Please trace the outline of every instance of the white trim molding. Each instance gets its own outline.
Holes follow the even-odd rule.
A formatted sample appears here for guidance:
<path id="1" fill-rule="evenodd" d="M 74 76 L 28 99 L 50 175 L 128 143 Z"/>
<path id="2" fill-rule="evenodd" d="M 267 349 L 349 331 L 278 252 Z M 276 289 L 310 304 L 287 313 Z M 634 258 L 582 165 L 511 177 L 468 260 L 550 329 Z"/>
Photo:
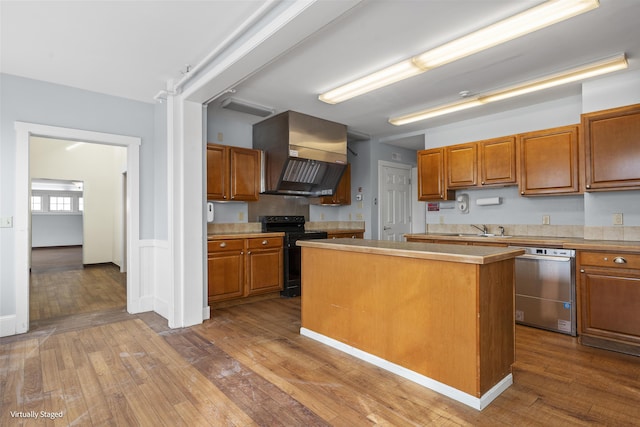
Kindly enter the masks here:
<path id="1" fill-rule="evenodd" d="M 142 138 L 22 122 L 16 121 L 15 125 L 16 137 L 16 191 L 14 229 L 15 227 L 15 254 L 14 258 L 16 307 L 15 324 L 12 331 L 8 331 L 3 328 L 2 332 L 10 335 L 28 332 L 29 326 L 29 295 L 30 239 L 30 167 L 29 163 L 30 151 L 30 137 L 35 136 L 127 147 L 127 201 L 129 208 L 127 214 L 127 263 L 129 267 L 127 275 L 127 310 L 131 313 L 141 312 L 141 303 L 139 248 L 139 170 L 140 166 L 139 153 Z"/>
<path id="2" fill-rule="evenodd" d="M 513 378 L 511 372 L 506 376 L 487 392 L 479 398 L 421 374 L 362 350 L 316 332 L 305 328 L 300 328 L 300 334 L 321 343 L 379 367 L 455 400 L 473 408 L 477 410 L 481 410 L 488 406 L 491 402 L 510 386 L 513 384 Z"/>

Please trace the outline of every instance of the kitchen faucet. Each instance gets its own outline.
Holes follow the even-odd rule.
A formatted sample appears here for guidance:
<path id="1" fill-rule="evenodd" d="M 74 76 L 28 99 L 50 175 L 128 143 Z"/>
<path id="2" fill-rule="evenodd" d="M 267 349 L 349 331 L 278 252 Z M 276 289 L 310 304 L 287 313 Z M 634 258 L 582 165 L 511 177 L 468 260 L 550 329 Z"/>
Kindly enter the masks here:
<path id="1" fill-rule="evenodd" d="M 473 227 L 483 232 L 481 233 L 484 234 L 488 234 L 488 230 L 486 226 L 487 225 L 482 225 L 482 227 L 477 226 L 473 224 L 469 224 Z"/>

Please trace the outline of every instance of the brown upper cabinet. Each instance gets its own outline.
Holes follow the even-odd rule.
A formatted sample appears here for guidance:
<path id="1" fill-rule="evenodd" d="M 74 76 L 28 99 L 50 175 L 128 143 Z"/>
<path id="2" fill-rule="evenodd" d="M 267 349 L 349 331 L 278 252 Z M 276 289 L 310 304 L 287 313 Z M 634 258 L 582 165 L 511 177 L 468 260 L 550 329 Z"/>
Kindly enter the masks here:
<path id="1" fill-rule="evenodd" d="M 467 143 L 458 145 L 448 146 L 445 148 L 446 152 L 446 165 L 447 187 L 451 189 L 472 187 L 477 185 L 477 143 Z"/>
<path id="2" fill-rule="evenodd" d="M 446 153 L 446 163 L 447 185 L 448 189 L 458 189 L 476 187 L 503 186 L 513 185 L 517 184 L 516 139 L 514 135 L 445 147 Z"/>
<path id="3" fill-rule="evenodd" d="M 500 186 L 515 185 L 517 182 L 517 162 L 516 137 L 512 135 L 498 138 L 494 138 L 478 142 L 479 176 L 480 186 Z"/>
<path id="4" fill-rule="evenodd" d="M 336 189 L 335 193 L 331 196 L 325 196 L 321 197 L 320 204 L 325 205 L 351 205 L 351 165 L 347 164 L 345 169 Z"/>
<path id="5" fill-rule="evenodd" d="M 215 144 L 207 144 L 207 200 L 230 201 L 255 201 L 259 200 L 260 182 L 260 151 L 241 147 L 234 147 Z"/>
<path id="6" fill-rule="evenodd" d="M 454 200 L 455 195 L 454 191 L 447 188 L 445 173 L 445 148 L 434 148 L 436 149 L 421 150 L 417 152 L 418 184 L 418 200 L 423 201 Z"/>
<path id="7" fill-rule="evenodd" d="M 518 135 L 520 166 L 520 175 L 519 184 L 520 194 L 526 196 L 580 193 L 579 178 L 578 124 L 526 133 Z"/>
<path id="8" fill-rule="evenodd" d="M 640 104 L 589 113 L 581 115 L 585 153 L 585 182 L 587 191 L 640 189 Z"/>

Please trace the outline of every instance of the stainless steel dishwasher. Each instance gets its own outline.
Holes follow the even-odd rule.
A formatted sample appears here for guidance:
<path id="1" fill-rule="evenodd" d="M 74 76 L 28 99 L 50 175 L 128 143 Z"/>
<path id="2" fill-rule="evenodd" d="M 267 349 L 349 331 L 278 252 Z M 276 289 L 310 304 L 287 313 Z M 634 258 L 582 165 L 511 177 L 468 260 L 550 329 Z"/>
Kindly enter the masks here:
<path id="1" fill-rule="evenodd" d="M 515 317 L 516 323 L 540 328 L 576 336 L 575 265 L 575 250 L 528 247 L 516 247 L 525 250 L 525 254 L 515 258 Z"/>

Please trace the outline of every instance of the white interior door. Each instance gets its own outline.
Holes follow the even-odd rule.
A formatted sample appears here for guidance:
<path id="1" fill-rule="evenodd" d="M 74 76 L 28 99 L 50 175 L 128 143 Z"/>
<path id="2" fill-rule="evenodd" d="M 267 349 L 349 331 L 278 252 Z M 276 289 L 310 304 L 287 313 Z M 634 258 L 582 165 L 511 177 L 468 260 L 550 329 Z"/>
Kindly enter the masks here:
<path id="1" fill-rule="evenodd" d="M 381 161 L 379 163 L 379 235 L 381 240 L 405 241 L 404 234 L 411 233 L 411 166 Z"/>

